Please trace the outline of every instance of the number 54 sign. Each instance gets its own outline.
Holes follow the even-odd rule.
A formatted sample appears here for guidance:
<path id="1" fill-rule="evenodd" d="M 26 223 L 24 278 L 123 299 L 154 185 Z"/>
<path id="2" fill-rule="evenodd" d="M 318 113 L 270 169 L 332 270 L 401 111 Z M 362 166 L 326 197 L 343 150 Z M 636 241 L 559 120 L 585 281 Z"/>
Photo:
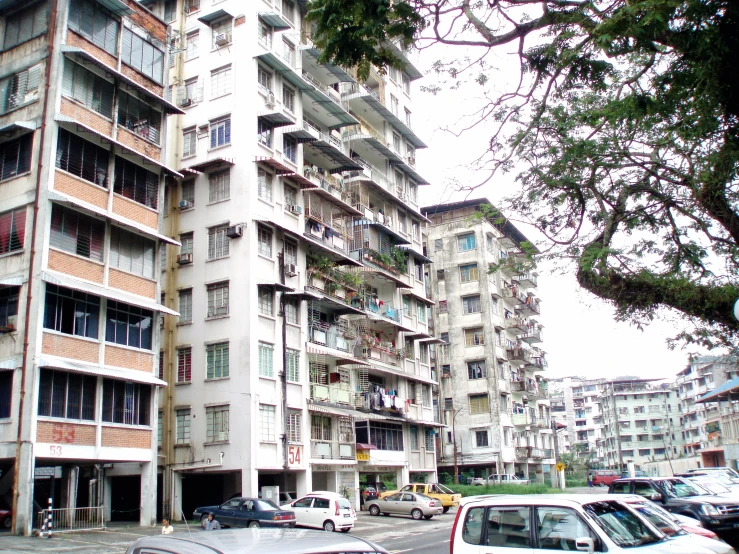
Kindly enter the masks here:
<path id="1" fill-rule="evenodd" d="M 302 462 L 302 446 L 290 445 L 288 448 L 288 465 L 291 467 L 300 466 Z"/>

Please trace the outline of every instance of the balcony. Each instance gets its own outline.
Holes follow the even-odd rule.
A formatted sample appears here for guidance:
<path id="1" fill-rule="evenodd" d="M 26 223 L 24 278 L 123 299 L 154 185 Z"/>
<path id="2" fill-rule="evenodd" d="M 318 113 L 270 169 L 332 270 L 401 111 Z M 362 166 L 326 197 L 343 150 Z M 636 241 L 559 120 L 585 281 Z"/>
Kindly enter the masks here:
<path id="1" fill-rule="evenodd" d="M 526 392 L 526 384 L 524 381 L 520 381 L 512 380 L 511 383 L 511 391 L 514 392 Z"/>
<path id="2" fill-rule="evenodd" d="M 519 274 L 514 277 L 513 280 L 516 281 L 523 286 L 533 288 L 537 287 L 537 274 L 532 272 L 529 273 Z"/>
<path id="3" fill-rule="evenodd" d="M 519 426 L 530 425 L 534 422 L 534 418 L 528 413 L 514 413 L 511 418 L 514 426 Z"/>
<path id="4" fill-rule="evenodd" d="M 351 443 L 344 443 L 336 441 L 311 440 L 311 458 L 316 459 L 351 460 L 355 460 L 355 444 Z"/>
<path id="5" fill-rule="evenodd" d="M 349 353 L 352 351 L 352 345 L 354 341 L 345 329 L 340 329 L 339 326 L 321 323 L 317 323 L 308 328 L 308 340 L 316 344 L 343 351 Z"/>
<path id="6" fill-rule="evenodd" d="M 529 344 L 534 344 L 539 343 L 543 341 L 542 334 L 542 330 L 539 328 L 535 328 L 523 335 L 519 335 L 518 339 Z"/>
<path id="7" fill-rule="evenodd" d="M 540 302 L 535 300 L 531 297 L 527 297 L 527 301 L 523 303 L 516 305 L 516 312 L 521 315 L 528 316 L 539 315 L 541 312 L 540 306 Z"/>
<path id="8" fill-rule="evenodd" d="M 527 321 L 520 317 L 513 317 L 505 319 L 505 326 L 508 331 L 527 333 L 529 329 L 529 325 Z"/>
<path id="9" fill-rule="evenodd" d="M 518 347 L 507 350 L 507 354 L 509 361 L 515 361 L 524 362 L 527 364 L 533 363 L 533 359 L 529 351 L 525 349 Z"/>
<path id="10" fill-rule="evenodd" d="M 515 452 L 517 458 L 538 459 L 552 458 L 552 453 L 551 449 L 542 449 L 535 447 L 527 446 L 525 447 L 516 447 Z"/>
<path id="11" fill-rule="evenodd" d="M 389 365 L 398 366 L 405 357 L 405 353 L 403 349 L 394 348 L 390 345 L 380 345 L 374 346 L 364 345 L 354 347 L 354 354 L 356 358 L 369 360 L 384 363 Z"/>
<path id="12" fill-rule="evenodd" d="M 310 399 L 337 404 L 343 404 L 349 406 L 354 406 L 354 395 L 352 391 L 335 385 L 331 385 L 312 383 L 310 385 Z"/>

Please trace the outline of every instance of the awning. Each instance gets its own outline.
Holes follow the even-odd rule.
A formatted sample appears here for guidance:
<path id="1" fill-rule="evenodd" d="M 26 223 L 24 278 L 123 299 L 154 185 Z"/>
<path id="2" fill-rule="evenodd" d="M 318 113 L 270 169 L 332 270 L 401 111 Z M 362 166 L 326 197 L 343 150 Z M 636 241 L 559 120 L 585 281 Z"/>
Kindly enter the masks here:
<path id="1" fill-rule="evenodd" d="M 411 254 L 416 258 L 420 260 L 425 264 L 433 263 L 432 259 L 417 251 L 411 246 L 404 245 L 400 245 L 400 248 L 406 251 Z"/>
<path id="2" fill-rule="evenodd" d="M 318 298 L 312 298 L 315 300 L 321 302 L 327 302 L 330 304 L 323 307 L 333 313 L 343 315 L 349 314 L 356 315 L 365 315 L 365 312 L 346 303 L 337 298 L 335 298 L 330 295 L 326 294 L 316 288 L 314 292 L 320 295 Z M 306 290 L 310 290 L 310 286 L 306 284 Z"/>
<path id="3" fill-rule="evenodd" d="M 411 244 L 409 240 L 404 237 L 390 227 L 377 221 L 366 220 L 367 224 L 371 226 L 375 227 L 390 236 L 394 243 L 398 245 L 406 245 Z"/>
<path id="4" fill-rule="evenodd" d="M 440 339 L 442 338 L 432 337 L 433 338 L 419 339 L 419 342 L 421 342 L 425 344 L 447 344 L 447 341 Z"/>
<path id="5" fill-rule="evenodd" d="M 229 13 L 222 9 L 219 9 L 202 16 L 197 19 L 206 25 L 210 26 L 212 22 L 225 17 L 233 17 Z"/>
<path id="6" fill-rule="evenodd" d="M 382 268 L 367 266 L 366 265 L 358 268 L 348 268 L 348 270 L 360 273 L 370 273 L 375 274 L 384 279 L 391 281 L 399 288 L 408 289 L 412 288 L 412 286 L 390 272 Z"/>
<path id="7" fill-rule="evenodd" d="M 359 450 L 376 450 L 377 448 L 375 445 L 367 443 L 356 443 L 356 449 Z"/>
<path id="8" fill-rule="evenodd" d="M 275 170 L 277 176 L 281 176 L 279 175 L 293 174 L 294 170 L 284 165 L 273 158 L 274 157 L 256 156 L 254 162 L 265 165 Z"/>
<path id="9" fill-rule="evenodd" d="M 424 178 L 411 166 L 403 160 L 399 161 L 390 160 L 391 166 L 402 169 L 415 182 L 420 185 L 426 185 L 430 184 L 429 181 Z"/>
<path id="10" fill-rule="evenodd" d="M 313 292 L 307 289 L 302 291 L 296 290 L 292 292 L 286 292 L 285 295 L 290 298 L 294 298 L 300 300 L 322 300 L 324 295 Z"/>
<path id="11" fill-rule="evenodd" d="M 262 287 L 268 287 L 280 292 L 293 292 L 296 290 L 281 283 L 270 281 L 261 281 L 257 282 L 257 286 Z"/>
<path id="12" fill-rule="evenodd" d="M 297 184 L 302 190 L 314 189 L 320 186 L 301 175 L 297 173 L 293 173 L 291 174 L 283 175 L 282 178 L 290 180 Z"/>
<path id="13" fill-rule="evenodd" d="M 153 374 L 144 371 L 128 370 L 70 360 L 47 355 L 41 355 L 36 358 L 36 364 L 40 367 L 44 367 L 100 376 L 108 377 L 116 379 L 160 386 L 167 386 L 166 382 L 160 379 Z"/>
<path id="14" fill-rule="evenodd" d="M 354 78 L 342 67 L 332 63 L 328 62 L 323 63 L 319 62 L 320 54 L 321 53 L 319 49 L 314 47 L 306 47 L 301 50 L 306 53 L 315 60 L 316 64 L 325 67 L 339 82 L 354 82 Z"/>
<path id="15" fill-rule="evenodd" d="M 319 404 L 309 399 L 307 405 L 309 411 L 313 412 L 340 416 L 354 419 L 362 414 L 356 411 L 337 407 L 330 405 Z"/>
<path id="16" fill-rule="evenodd" d="M 69 204 L 95 214 L 103 216 L 120 225 L 128 228 L 134 231 L 141 232 L 154 237 L 163 242 L 177 246 L 181 244 L 176 240 L 159 233 L 152 228 L 140 223 L 125 218 L 115 213 L 110 213 L 105 209 L 85 202 L 77 198 L 62 193 L 52 189 L 47 193 L 49 200 L 65 204 Z"/>
<path id="17" fill-rule="evenodd" d="M 148 100 L 162 107 L 166 113 L 185 115 L 184 111 L 170 102 L 154 93 L 131 78 L 111 67 L 101 60 L 90 53 L 80 48 L 73 46 L 63 45 L 60 50 L 69 57 L 76 56 L 83 58 L 87 61 L 96 65 L 129 87 L 135 90 L 141 94 Z"/>
<path id="18" fill-rule="evenodd" d="M 274 221 L 262 218 L 254 217 L 253 221 L 257 223 L 271 226 L 281 230 L 286 233 L 296 238 L 300 239 L 301 235 L 296 231 L 288 228 Z"/>
<path id="19" fill-rule="evenodd" d="M 407 74 L 410 80 L 416 80 L 422 78 L 423 74 L 411 63 L 405 51 L 402 50 L 398 45 L 391 41 L 385 41 L 382 46 L 391 50 L 406 66 L 401 70 Z"/>
<path id="20" fill-rule="evenodd" d="M 739 377 L 736 377 L 713 390 L 705 394 L 696 400 L 695 401 L 696 403 L 715 402 L 728 399 L 731 394 L 736 398 L 739 398 Z"/>
<path id="21" fill-rule="evenodd" d="M 433 336 L 427 332 L 423 332 L 417 331 L 416 332 L 406 333 L 404 336 L 405 339 L 418 340 L 424 339 L 433 338 Z"/>
<path id="22" fill-rule="evenodd" d="M 299 237 L 310 244 L 315 246 L 324 252 L 338 257 L 344 264 L 356 266 L 362 266 L 362 263 L 348 255 L 348 254 L 318 240 L 312 237 L 309 234 L 305 233 Z"/>
<path id="23" fill-rule="evenodd" d="M 273 69 L 278 74 L 299 90 L 304 91 L 310 90 L 311 86 L 302 79 L 295 68 L 292 67 L 272 52 L 268 52 L 257 56 L 258 59 Z"/>
<path id="24" fill-rule="evenodd" d="M 361 216 L 363 213 L 341 199 L 336 197 L 327 190 L 321 187 L 317 187 L 315 188 L 306 190 L 305 192 L 317 194 L 338 208 L 352 215 Z"/>
<path id="25" fill-rule="evenodd" d="M 411 296 L 424 303 L 428 305 L 434 305 L 435 303 L 434 301 L 427 298 L 417 293 L 412 289 L 401 290 L 401 294 L 405 296 Z"/>
<path id="26" fill-rule="evenodd" d="M 309 354 L 322 355 L 329 356 L 337 360 L 337 365 L 353 365 L 371 367 L 370 363 L 353 357 L 348 353 L 335 349 L 327 347 L 316 345 L 312 343 L 306 343 L 306 352 Z"/>
<path id="27" fill-rule="evenodd" d="M 107 142 L 114 144 L 123 150 L 127 154 L 140 157 L 144 159 L 144 165 L 148 164 L 157 166 L 165 172 L 177 178 L 183 178 L 182 174 L 172 169 L 158 161 L 132 149 L 128 146 L 111 138 L 103 133 L 76 120 L 70 117 L 57 113 L 54 119 L 59 123 L 76 125 L 76 130 L 92 134 L 101 139 Z"/>
<path id="28" fill-rule="evenodd" d="M 46 271 L 42 271 L 41 275 L 41 279 L 46 282 L 55 285 L 65 287 L 118 301 L 140 307 L 146 309 L 176 316 L 180 316 L 179 312 L 166 307 L 153 300 L 126 292 L 110 289 L 96 284 L 84 282 L 74 278 L 56 272 Z"/>
<path id="29" fill-rule="evenodd" d="M 295 120 L 283 113 L 279 112 L 269 112 L 257 116 L 258 121 L 266 123 L 270 128 L 274 128 L 286 126 L 295 124 Z"/>
<path id="30" fill-rule="evenodd" d="M 387 121 L 403 136 L 417 148 L 426 148 L 427 146 L 415 133 L 410 127 L 394 114 L 370 91 L 360 86 L 356 92 L 350 93 L 344 96 L 344 100 L 358 99 L 362 101 L 371 109 Z"/>
<path id="31" fill-rule="evenodd" d="M 280 14 L 267 12 L 259 12 L 258 17 L 277 32 L 287 30 L 291 28 L 291 26 Z"/>
<path id="32" fill-rule="evenodd" d="M 26 278 L 23 276 L 14 276 L 12 277 L 8 276 L 6 277 L 0 277 L 0 286 L 22 286 L 26 282 Z"/>
<path id="33" fill-rule="evenodd" d="M 0 370 L 13 370 L 17 368 L 18 366 L 18 361 L 14 358 L 4 360 L 0 360 Z"/>
<path id="34" fill-rule="evenodd" d="M 306 143 L 306 146 L 314 149 L 319 152 L 325 157 L 331 160 L 333 163 L 338 164 L 338 167 L 329 170 L 329 173 L 334 173 L 338 171 L 348 171 L 361 170 L 362 166 L 358 164 L 340 150 L 335 145 L 330 142 L 319 139 L 315 141 Z"/>
<path id="35" fill-rule="evenodd" d="M 0 135 L 14 136 L 16 134 L 25 133 L 30 132 L 36 130 L 37 126 L 36 122 L 32 121 L 15 121 L 4 125 L 0 127 Z"/>
<path id="36" fill-rule="evenodd" d="M 304 143 L 318 140 L 315 135 L 301 126 L 295 126 L 294 128 L 288 129 L 283 130 L 283 136 L 287 136 L 293 138 L 296 142 L 300 144 Z"/>
<path id="37" fill-rule="evenodd" d="M 233 158 L 216 157 L 211 159 L 200 162 L 189 166 L 181 170 L 190 172 L 195 171 L 199 173 L 212 171 L 226 167 L 233 166 L 235 163 Z"/>

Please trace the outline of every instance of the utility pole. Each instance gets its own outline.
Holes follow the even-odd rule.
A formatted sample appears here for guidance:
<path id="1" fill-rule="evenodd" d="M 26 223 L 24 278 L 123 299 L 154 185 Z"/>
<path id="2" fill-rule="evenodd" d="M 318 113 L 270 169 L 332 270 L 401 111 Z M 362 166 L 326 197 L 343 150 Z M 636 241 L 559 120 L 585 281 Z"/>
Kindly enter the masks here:
<path id="1" fill-rule="evenodd" d="M 452 432 L 453 444 L 454 453 L 453 451 L 454 463 L 454 468 L 455 484 L 459 484 L 458 462 L 457 453 L 457 446 L 456 439 L 455 424 L 456 416 L 458 412 L 453 411 L 453 428 Z"/>
<path id="2" fill-rule="evenodd" d="M 623 458 L 621 445 L 620 430 L 620 424 L 618 416 L 618 410 L 616 406 L 614 386 L 614 383 L 611 383 L 611 399 L 614 418 L 614 434 L 616 441 L 617 450 L 618 456 L 618 465 L 619 473 L 623 473 Z"/>
<path id="3" fill-rule="evenodd" d="M 559 463 L 559 453 L 558 436 L 558 432 L 556 424 L 556 419 L 553 415 L 551 418 L 551 426 L 553 433 L 553 439 L 554 455 L 555 465 Z M 559 472 L 555 470 L 556 482 L 556 486 L 559 487 Z"/>

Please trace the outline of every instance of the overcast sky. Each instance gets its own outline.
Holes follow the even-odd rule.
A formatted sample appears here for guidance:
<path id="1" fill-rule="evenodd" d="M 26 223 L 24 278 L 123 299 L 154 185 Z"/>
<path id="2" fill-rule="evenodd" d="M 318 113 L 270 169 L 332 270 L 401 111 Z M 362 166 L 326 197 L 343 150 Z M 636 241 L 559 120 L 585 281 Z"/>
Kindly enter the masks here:
<path id="1" fill-rule="evenodd" d="M 552 274 L 551 268 L 540 267 L 539 294 L 543 302 L 540 320 L 545 327 L 542 347 L 547 354 L 549 376 L 614 377 L 624 375 L 636 375 L 655 378 L 670 378 L 687 365 L 688 350 L 668 350 L 666 338 L 677 335 L 680 327 L 668 321 L 656 321 L 642 331 L 629 324 L 614 321 L 612 308 L 579 287 L 573 275 Z M 453 92 L 446 89 L 436 95 L 420 91 L 418 86 L 436 83 L 437 78 L 430 69 L 431 63 L 439 57 L 439 51 L 431 49 L 420 53 L 415 64 L 426 74 L 425 78 L 415 82 L 413 92 L 413 126 L 430 148 L 417 152 L 418 171 L 433 184 L 421 188 L 420 200 L 424 205 L 463 200 L 469 193 L 458 191 L 452 181 L 475 183 L 483 181 L 483 175 L 473 173 L 464 167 L 483 152 L 491 133 L 490 126 L 482 126 L 457 138 L 443 129 L 461 129 L 465 116 L 473 112 L 485 91 L 475 84 Z M 495 205 L 514 188 L 514 173 L 499 177 L 470 194 L 469 198 L 486 197 Z M 492 73 L 488 93 L 503 82 L 512 71 L 506 64 L 517 61 L 513 56 L 494 60 L 500 70 Z M 517 224 L 522 231 L 533 240 L 534 232 Z"/>

